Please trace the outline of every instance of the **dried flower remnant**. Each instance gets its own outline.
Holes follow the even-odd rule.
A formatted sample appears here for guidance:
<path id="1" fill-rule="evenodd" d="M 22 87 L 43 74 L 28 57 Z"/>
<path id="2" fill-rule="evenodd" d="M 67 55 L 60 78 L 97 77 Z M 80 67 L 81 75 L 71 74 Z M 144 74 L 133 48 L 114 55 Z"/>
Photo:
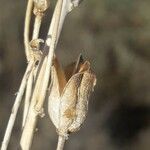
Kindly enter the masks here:
<path id="1" fill-rule="evenodd" d="M 60 136 L 65 138 L 66 140 L 68 137 L 69 133 L 79 130 L 85 119 L 87 114 L 88 106 L 88 100 L 91 93 L 96 83 L 96 78 L 95 74 L 91 71 L 90 64 L 88 61 L 83 60 L 81 54 L 77 62 L 70 65 L 63 71 L 56 58 L 55 57 L 51 72 L 51 84 L 49 90 L 49 102 L 48 107 L 50 117 L 56 128 L 59 135 Z"/>
<path id="2" fill-rule="evenodd" d="M 35 15 L 41 14 L 45 11 L 46 11 L 49 6 L 50 1 L 48 0 L 34 0 L 34 4 L 35 8 L 34 6 L 34 11 L 33 11 Z"/>

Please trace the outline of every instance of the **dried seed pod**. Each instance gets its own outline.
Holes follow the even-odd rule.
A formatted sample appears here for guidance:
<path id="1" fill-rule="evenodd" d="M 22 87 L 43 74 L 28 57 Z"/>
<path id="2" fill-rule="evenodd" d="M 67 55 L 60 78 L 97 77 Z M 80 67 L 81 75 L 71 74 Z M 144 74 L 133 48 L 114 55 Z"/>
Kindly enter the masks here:
<path id="1" fill-rule="evenodd" d="M 96 82 L 96 78 L 94 74 L 89 70 L 87 71 L 85 71 L 83 76 L 82 79 L 79 89 L 78 96 L 78 100 L 76 104 L 76 116 L 73 123 L 72 124 L 69 128 L 69 132 L 74 132 L 78 130 L 79 130 L 85 119 L 87 114 L 88 108 L 88 102 L 90 95 L 93 90 L 94 85 L 95 87 Z"/>
<path id="2" fill-rule="evenodd" d="M 80 85 L 82 77 L 82 74 L 77 74 L 73 76 L 72 76 L 68 82 L 67 83 L 61 96 L 60 103 L 60 112 L 59 116 L 60 114 L 59 126 L 58 130 L 59 134 L 64 136 L 65 135 L 68 133 L 68 130 L 71 125 L 72 124 L 74 119 L 76 116 L 76 105 L 78 98 L 78 89 Z"/>
<path id="3" fill-rule="evenodd" d="M 83 123 L 86 117 L 88 108 L 88 100 L 91 93 L 96 82 L 96 78 L 93 72 L 91 71 L 89 62 L 84 62 L 82 58 L 82 56 L 80 56 L 77 62 L 72 65 L 69 65 L 69 70 L 67 67 L 67 72 L 64 72 L 55 57 L 54 64 L 52 67 L 51 74 L 51 83 L 49 91 L 49 102 L 48 107 L 50 117 L 52 121 L 57 129 L 59 135 L 67 137 L 68 133 L 77 131 Z"/>

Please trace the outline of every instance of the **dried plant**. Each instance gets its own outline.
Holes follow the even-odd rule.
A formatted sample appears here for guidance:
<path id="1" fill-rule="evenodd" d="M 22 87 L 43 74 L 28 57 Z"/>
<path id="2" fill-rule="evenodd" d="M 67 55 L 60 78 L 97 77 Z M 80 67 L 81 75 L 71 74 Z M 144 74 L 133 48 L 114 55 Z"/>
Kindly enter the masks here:
<path id="1" fill-rule="evenodd" d="M 48 108 L 50 117 L 56 128 L 59 136 L 57 150 L 59 150 L 63 149 L 64 143 L 67 138 L 68 140 L 68 136 L 71 132 L 75 132 L 79 130 L 85 119 L 87 114 L 88 106 L 88 100 L 91 93 L 96 83 L 96 78 L 93 72 L 91 71 L 90 64 L 88 61 L 83 62 L 82 56 L 80 56 L 77 62 L 72 65 L 68 66 L 64 72 L 55 57 L 54 63 L 51 70 L 51 84 L 49 90 L 49 101 Z"/>
<path id="2" fill-rule="evenodd" d="M 25 94 L 24 111 L 23 115 L 22 128 L 22 133 L 20 141 L 20 145 L 22 150 L 30 150 L 38 117 L 44 115 L 43 110 L 43 104 L 46 98 L 47 90 L 50 82 L 49 95 L 49 114 L 53 122 L 57 129 L 59 136 L 58 145 L 57 150 L 63 149 L 64 142 L 67 138 L 69 133 L 77 131 L 80 127 L 85 119 L 87 113 L 88 103 L 88 99 L 91 92 L 95 84 L 96 78 L 93 72 L 91 71 L 89 62 L 87 61 L 84 62 L 80 56 L 78 60 L 72 69 L 72 73 L 67 69 L 66 73 L 62 70 L 58 62 L 54 53 L 60 34 L 65 18 L 69 12 L 79 5 L 82 0 L 58 0 L 57 2 L 46 39 L 40 39 L 39 36 L 40 29 L 44 14 L 47 9 L 50 5 L 50 0 L 28 0 L 25 20 L 24 37 L 25 51 L 28 64 L 26 71 L 24 75 L 12 110 L 6 130 L 4 138 L 2 143 L 1 150 L 6 150 L 8 146 L 10 138 L 15 121 L 19 106 L 23 99 L 23 95 Z M 32 39 L 29 39 L 30 27 L 30 23 L 32 11 L 35 17 L 34 26 L 32 35 Z M 45 44 L 43 49 L 40 49 L 41 42 Z"/>

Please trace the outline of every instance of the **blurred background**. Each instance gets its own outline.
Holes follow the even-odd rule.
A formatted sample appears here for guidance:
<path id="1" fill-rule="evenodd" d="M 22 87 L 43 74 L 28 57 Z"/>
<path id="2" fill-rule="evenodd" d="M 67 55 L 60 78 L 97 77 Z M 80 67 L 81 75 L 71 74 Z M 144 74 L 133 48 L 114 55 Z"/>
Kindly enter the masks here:
<path id="1" fill-rule="evenodd" d="M 79 132 L 70 135 L 70 140 L 68 140 L 65 146 L 66 150 L 150 150 L 150 0 L 86 0 L 68 16 L 65 22 L 56 52 L 61 63 L 65 66 L 70 63 L 78 57 L 79 53 L 83 54 L 84 58 L 89 60 L 97 77 L 97 83 L 95 90 L 90 99 L 88 116 L 83 126 Z M 2 140 L 14 100 L 27 64 L 25 57 L 23 41 L 23 32 L 25 12 L 27 0 L 16 0 L 10 1 L 0 0 L 0 142 Z M 49 119 L 47 114 L 47 101 L 45 107 L 46 117 L 40 118 L 37 127 L 38 130 L 35 134 L 32 150 L 42 150 L 55 149 L 56 145 L 57 137 L 54 126 Z M 8 150 L 17 150 L 19 140 L 21 133 L 21 124 L 23 104 L 22 103 L 15 125 Z M 45 39 L 55 2 L 56 1 L 52 0 L 51 7 L 46 14 L 42 26 L 40 37 Z"/>

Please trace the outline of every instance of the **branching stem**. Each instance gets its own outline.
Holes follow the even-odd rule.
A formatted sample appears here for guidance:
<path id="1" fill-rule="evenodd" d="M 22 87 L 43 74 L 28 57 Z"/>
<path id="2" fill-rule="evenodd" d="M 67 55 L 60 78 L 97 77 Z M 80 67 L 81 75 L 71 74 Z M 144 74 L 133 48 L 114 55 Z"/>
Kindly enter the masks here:
<path id="1" fill-rule="evenodd" d="M 51 44 L 50 44 L 48 56 L 43 57 L 42 66 L 38 68 L 40 68 L 39 74 L 36 82 L 35 89 L 33 95 L 33 99 L 31 100 L 31 104 L 29 110 L 29 111 L 25 125 L 22 135 L 20 143 L 22 150 L 28 150 L 30 149 L 36 124 L 38 117 L 37 117 L 39 112 L 40 113 L 42 110 L 43 105 L 45 98 L 48 85 L 50 77 L 50 71 L 52 63 L 54 52 L 56 45 L 57 36 L 59 23 L 63 0 L 58 0 L 57 5 L 54 15 L 52 20 L 54 20 L 52 24 L 51 26 L 50 24 L 50 31 L 52 31 L 52 36 L 50 39 Z M 43 73 L 44 70 L 44 75 Z M 41 79 L 42 77 L 42 81 Z M 37 105 L 36 103 L 37 101 Z"/>
<path id="2" fill-rule="evenodd" d="M 23 116 L 22 127 L 23 129 L 26 119 L 26 118 L 28 111 L 30 103 L 30 101 L 32 93 L 33 89 L 32 91 L 33 85 L 33 69 L 30 74 L 29 78 L 27 82 L 26 89 L 25 97 L 24 106 Z"/>

